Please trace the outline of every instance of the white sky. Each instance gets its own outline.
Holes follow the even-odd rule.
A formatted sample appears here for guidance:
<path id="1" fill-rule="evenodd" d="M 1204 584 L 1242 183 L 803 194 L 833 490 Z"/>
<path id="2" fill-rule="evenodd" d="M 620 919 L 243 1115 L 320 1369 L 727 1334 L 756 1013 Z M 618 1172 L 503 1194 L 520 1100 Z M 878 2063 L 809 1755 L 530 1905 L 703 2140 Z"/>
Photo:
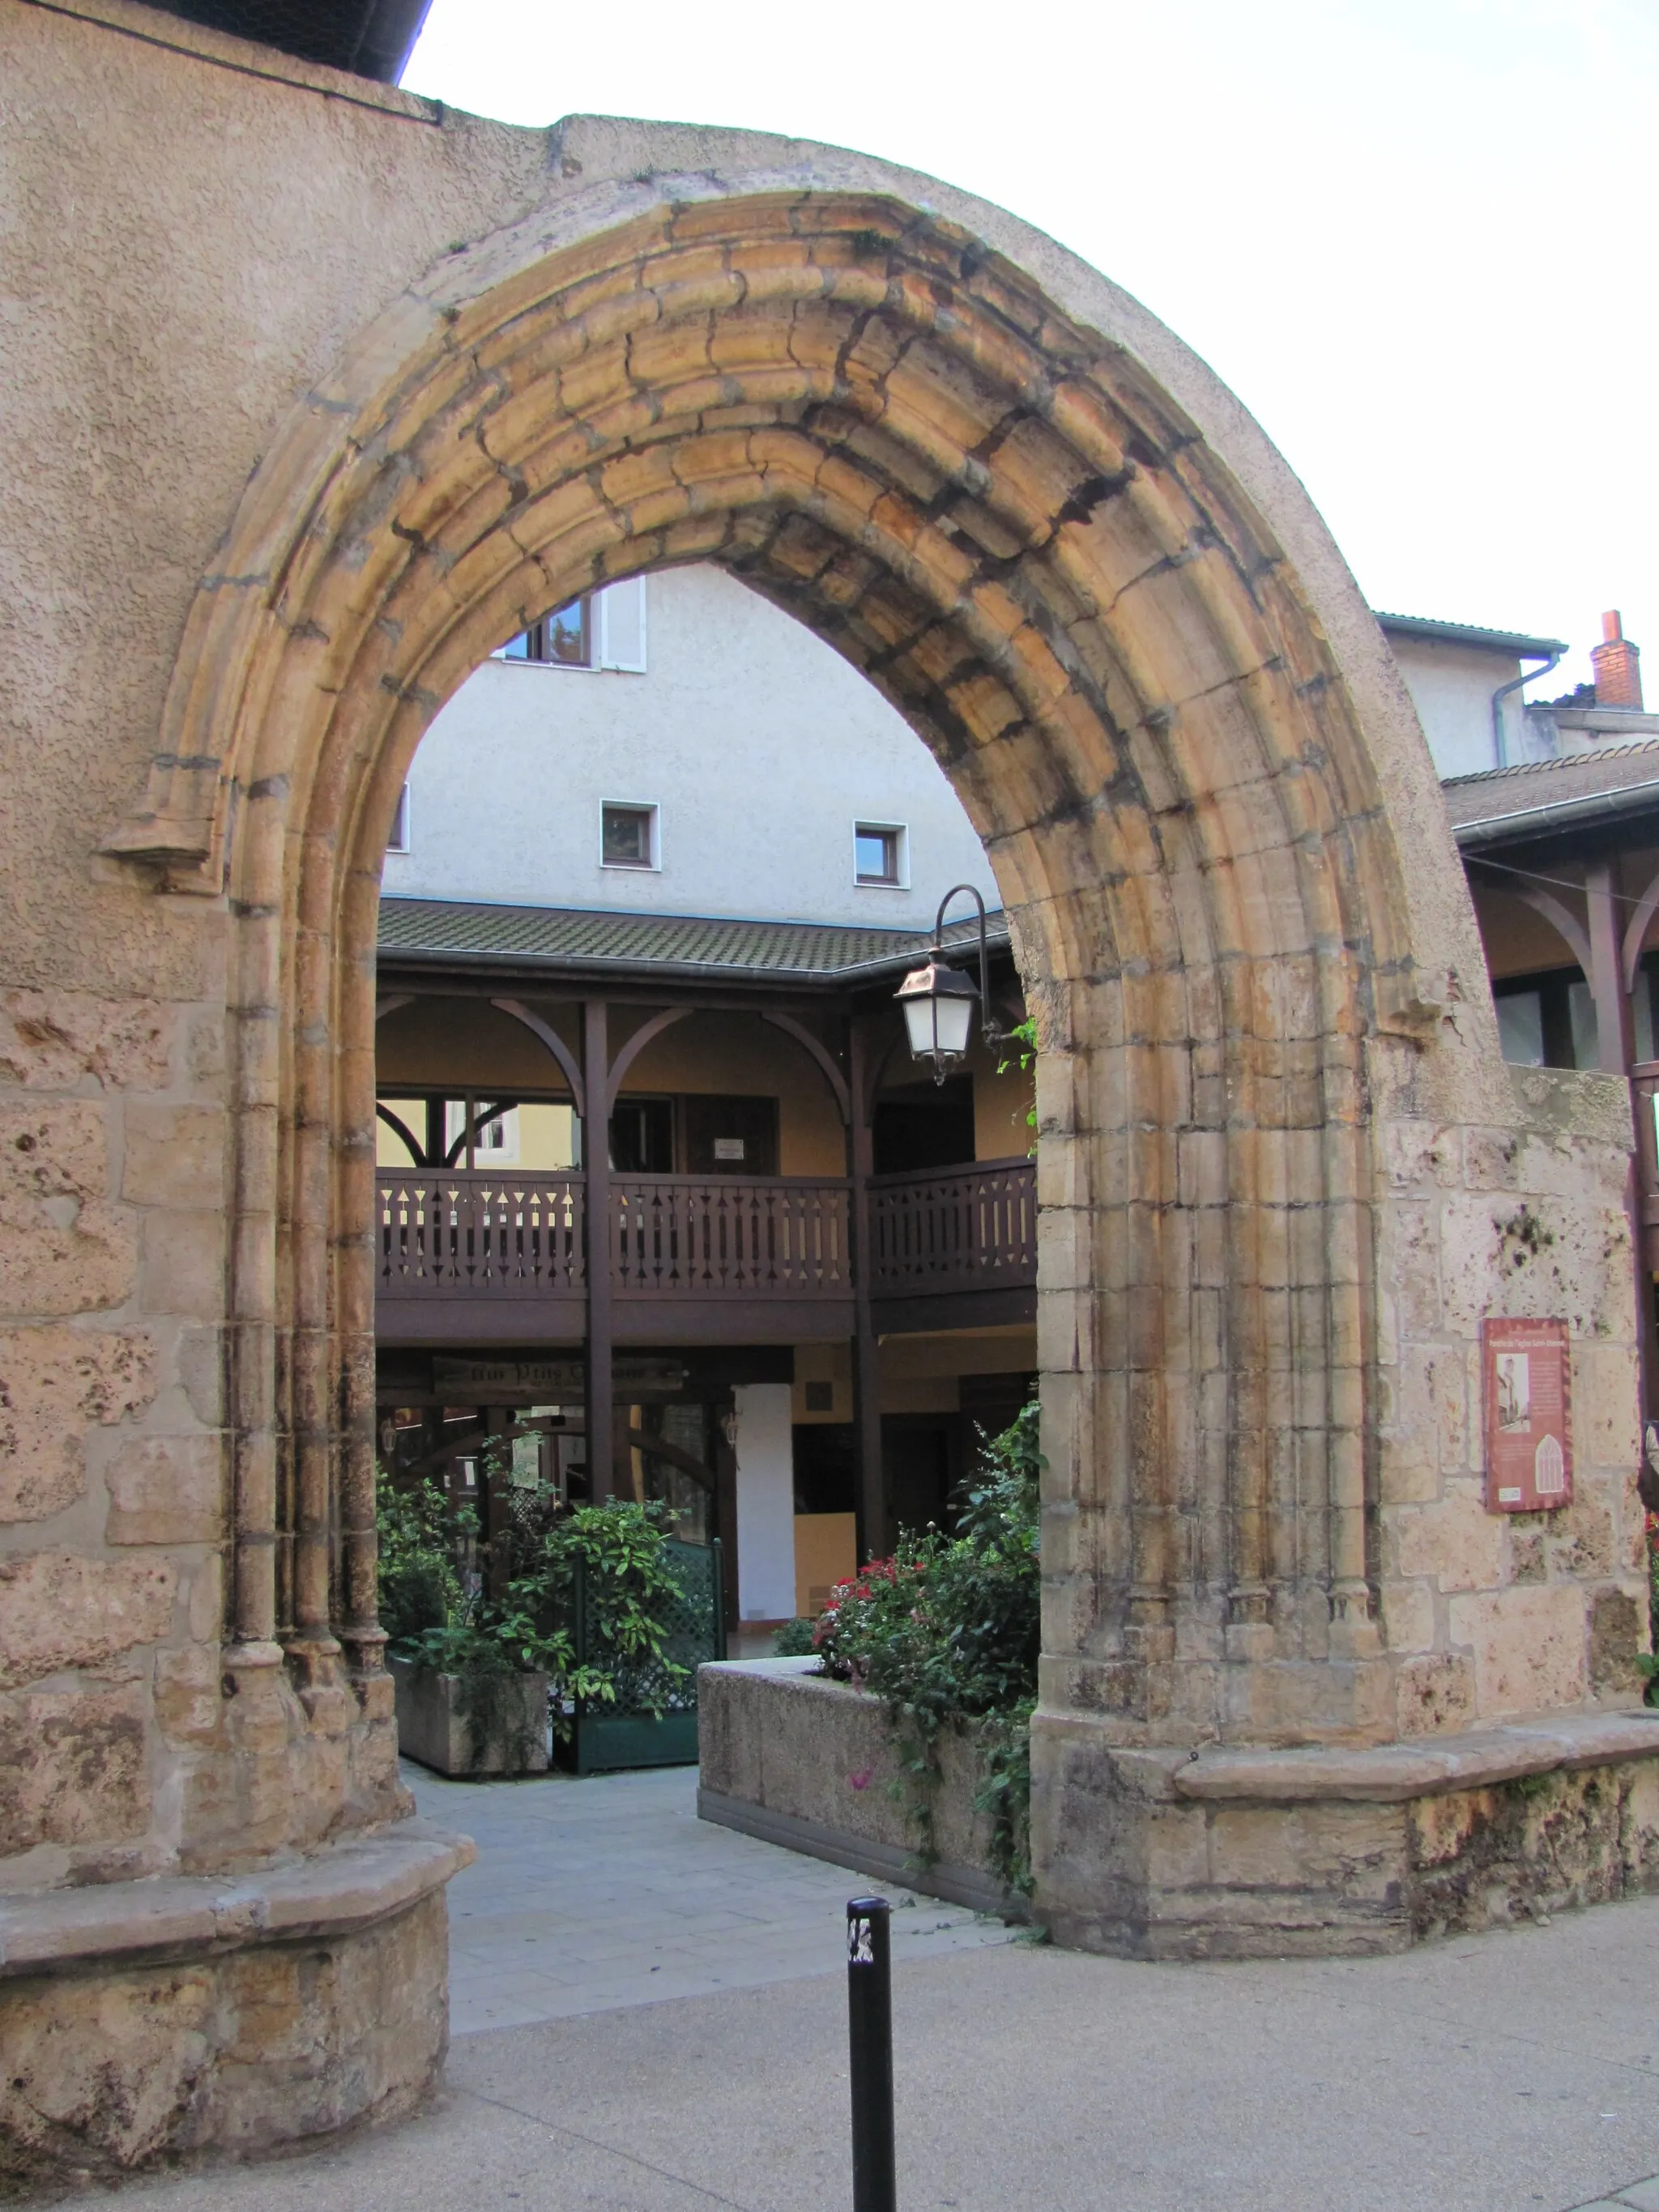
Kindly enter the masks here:
<path id="1" fill-rule="evenodd" d="M 588 111 L 771 130 L 857 148 L 911 165 L 999 203 L 1055 235 L 1143 301 L 1197 349 L 1251 408 L 1309 486 L 1374 606 L 1569 639 L 1574 650 L 1538 696 L 1586 678 L 1603 608 L 1620 607 L 1627 635 L 1648 647 L 1648 704 L 1659 708 L 1659 469 L 1655 458 L 1659 345 L 1654 260 L 1659 181 L 1659 0 L 1049 0 L 1046 6 L 886 0 L 878 8 L 754 7 L 731 15 L 644 0 L 595 17 L 529 0 L 435 0 L 404 84 L 472 111 L 526 125 Z"/>

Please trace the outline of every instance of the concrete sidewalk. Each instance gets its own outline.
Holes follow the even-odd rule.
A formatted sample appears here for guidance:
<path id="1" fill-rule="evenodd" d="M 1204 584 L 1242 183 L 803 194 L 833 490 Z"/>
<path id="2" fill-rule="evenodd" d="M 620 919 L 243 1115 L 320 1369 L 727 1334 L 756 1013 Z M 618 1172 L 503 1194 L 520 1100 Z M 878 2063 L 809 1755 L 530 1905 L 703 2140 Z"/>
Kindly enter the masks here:
<path id="1" fill-rule="evenodd" d="M 479 1858 L 450 1886 L 452 2033 L 454 2036 L 840 1971 L 844 1963 L 845 1901 L 869 1884 L 855 1874 L 697 1820 L 695 1767 L 572 1779 L 551 1776 L 508 1783 L 449 1782 L 404 1762 L 404 1771 L 424 1815 L 475 1838 Z M 1009 1940 L 1001 1923 L 939 1900 L 895 1891 L 894 1950 L 900 1961 Z"/>
<path id="2" fill-rule="evenodd" d="M 895 1974 L 902 2205 L 914 2212 L 1530 2212 L 1603 2202 L 1659 2168 L 1659 1899 L 1601 1909 L 1526 1930 L 1462 1940 L 1391 1960 L 1184 1967 L 1142 1966 L 1012 1943 L 909 1962 Z M 453 2049 L 445 2102 L 413 2123 L 317 2157 L 142 2189 L 143 2212 L 821 2212 L 849 2202 L 842 1977 L 825 1975 L 462 2039 Z M 1621 2201 L 1659 2208 L 1659 2185 Z"/>

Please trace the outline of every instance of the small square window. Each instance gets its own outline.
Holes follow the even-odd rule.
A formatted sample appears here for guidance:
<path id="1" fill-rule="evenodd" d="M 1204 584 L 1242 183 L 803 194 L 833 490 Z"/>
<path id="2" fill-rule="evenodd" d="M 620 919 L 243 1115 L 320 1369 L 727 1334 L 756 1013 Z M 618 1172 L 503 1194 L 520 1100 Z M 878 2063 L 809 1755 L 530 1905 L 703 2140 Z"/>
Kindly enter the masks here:
<path id="1" fill-rule="evenodd" d="M 899 826 L 857 823 L 854 834 L 855 881 L 860 884 L 902 888 L 904 881 L 905 833 Z"/>
<path id="2" fill-rule="evenodd" d="M 651 870 L 658 866 L 656 846 L 656 810 L 655 806 L 606 803 L 602 807 L 602 864 L 607 866 Z"/>
<path id="3" fill-rule="evenodd" d="M 809 1413 L 832 1414 L 835 1409 L 834 1384 L 832 1380 L 809 1380 L 804 1383 L 805 1410 Z"/>
<path id="4" fill-rule="evenodd" d="M 407 854 L 410 851 L 410 794 L 407 784 L 401 788 L 386 847 L 387 852 L 392 854 Z"/>

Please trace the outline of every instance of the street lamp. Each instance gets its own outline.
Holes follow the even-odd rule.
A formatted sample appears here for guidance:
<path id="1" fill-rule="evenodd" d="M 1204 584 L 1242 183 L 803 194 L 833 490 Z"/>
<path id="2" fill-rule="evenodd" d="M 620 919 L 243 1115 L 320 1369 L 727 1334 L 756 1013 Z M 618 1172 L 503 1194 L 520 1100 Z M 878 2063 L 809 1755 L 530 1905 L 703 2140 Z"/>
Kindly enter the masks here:
<path id="1" fill-rule="evenodd" d="M 904 1011 L 911 1052 L 916 1060 L 933 1062 L 935 1083 L 943 1085 L 951 1069 L 966 1055 L 975 1000 L 981 1002 L 981 1034 L 988 1046 L 1004 1042 L 1004 1034 L 990 1017 L 986 909 L 982 898 L 972 884 L 954 886 L 940 902 L 928 963 L 907 974 L 896 996 Z M 951 900 L 964 890 L 973 898 L 978 909 L 980 983 L 945 961 L 942 939 L 945 913 Z"/>

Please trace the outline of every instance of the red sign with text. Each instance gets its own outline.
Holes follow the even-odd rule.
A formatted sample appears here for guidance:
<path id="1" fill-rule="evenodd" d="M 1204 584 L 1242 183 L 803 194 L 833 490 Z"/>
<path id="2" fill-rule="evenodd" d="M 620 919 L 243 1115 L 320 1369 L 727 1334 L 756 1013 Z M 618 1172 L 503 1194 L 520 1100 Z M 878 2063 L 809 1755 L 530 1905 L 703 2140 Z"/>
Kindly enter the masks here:
<path id="1" fill-rule="evenodd" d="M 1499 1513 L 1548 1510 L 1566 1505 L 1571 1500 L 1572 1466 L 1570 1425 L 1569 1338 L 1566 1322 L 1489 1318 L 1482 1323 L 1487 1509 Z"/>

